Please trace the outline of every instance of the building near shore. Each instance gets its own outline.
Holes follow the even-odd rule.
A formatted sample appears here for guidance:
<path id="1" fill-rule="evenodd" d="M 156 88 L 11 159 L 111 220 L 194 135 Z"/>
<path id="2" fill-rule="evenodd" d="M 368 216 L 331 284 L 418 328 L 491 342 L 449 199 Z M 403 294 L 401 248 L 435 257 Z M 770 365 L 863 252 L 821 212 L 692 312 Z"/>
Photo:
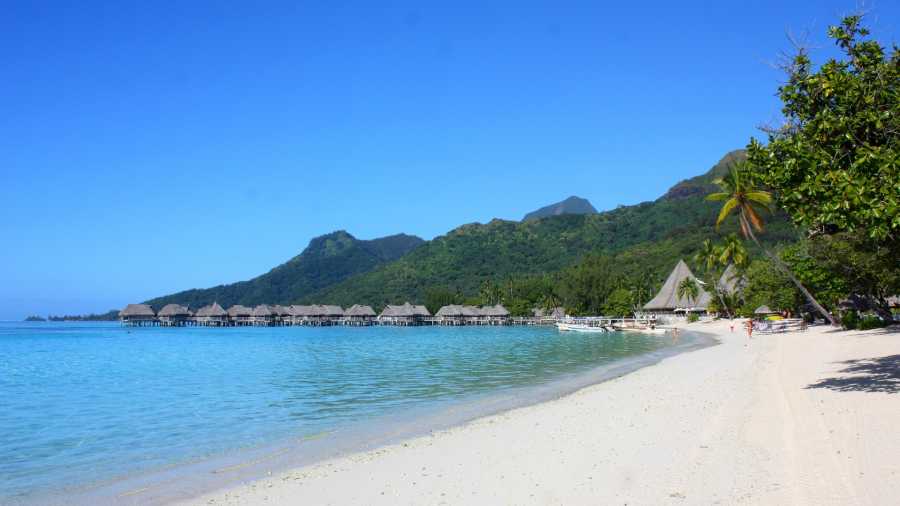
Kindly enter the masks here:
<path id="1" fill-rule="evenodd" d="M 692 313 L 706 313 L 711 297 L 709 293 L 703 288 L 703 283 L 695 277 L 687 265 L 683 260 L 679 260 L 674 269 L 669 275 L 656 296 L 642 307 L 648 313 L 660 316 L 682 316 Z M 686 279 L 691 279 L 697 284 L 698 292 L 696 297 L 679 296 L 677 287 Z"/>
<path id="2" fill-rule="evenodd" d="M 355 304 L 344 311 L 344 321 L 350 325 L 367 325 L 372 323 L 376 319 L 377 315 L 371 306 Z"/>
<path id="3" fill-rule="evenodd" d="M 253 310 L 251 308 L 241 305 L 234 305 L 229 307 L 227 311 L 229 319 L 231 324 L 237 326 L 245 326 L 252 325 Z"/>
<path id="4" fill-rule="evenodd" d="M 158 324 L 156 314 L 151 306 L 146 304 L 128 304 L 124 309 L 119 312 L 119 317 L 123 324 L 134 326 L 141 326 L 154 325 Z"/>
<path id="5" fill-rule="evenodd" d="M 387 305 L 378 317 L 378 322 L 382 324 L 407 326 L 405 325 L 417 325 L 422 323 L 424 319 L 431 316 L 430 312 L 422 305 L 413 305 L 406 301 L 403 305 Z"/>
<path id="6" fill-rule="evenodd" d="M 253 308 L 252 320 L 253 324 L 259 326 L 266 326 L 273 325 L 276 317 L 269 306 L 265 304 L 260 304 Z"/>
<path id="7" fill-rule="evenodd" d="M 177 304 L 167 304 L 158 313 L 158 317 L 160 325 L 165 326 L 182 326 L 188 323 L 193 314 L 187 307 Z"/>
<path id="8" fill-rule="evenodd" d="M 503 325 L 509 322 L 510 313 L 502 304 L 497 304 L 493 306 L 484 306 L 480 309 L 481 319 L 485 324 L 492 325 Z"/>
<path id="9" fill-rule="evenodd" d="M 224 326 L 228 325 L 228 314 L 216 301 L 213 304 L 202 307 L 195 313 L 194 319 L 197 324 L 205 326 Z"/>

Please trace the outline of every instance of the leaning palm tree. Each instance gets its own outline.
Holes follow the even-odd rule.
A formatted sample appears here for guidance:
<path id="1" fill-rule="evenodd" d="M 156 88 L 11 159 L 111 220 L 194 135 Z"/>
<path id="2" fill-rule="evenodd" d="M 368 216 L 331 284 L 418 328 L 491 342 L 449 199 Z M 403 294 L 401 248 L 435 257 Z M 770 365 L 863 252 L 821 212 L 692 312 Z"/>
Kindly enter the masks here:
<path id="1" fill-rule="evenodd" d="M 722 191 L 710 194 L 705 199 L 713 201 L 724 201 L 716 222 L 717 228 L 733 211 L 737 214 L 742 234 L 746 237 L 751 239 L 795 285 L 813 307 L 827 318 L 832 325 L 837 324 L 833 316 L 823 308 L 807 289 L 798 280 L 784 262 L 761 245 L 754 232 L 761 232 L 764 228 L 764 223 L 761 215 L 765 212 L 770 212 L 770 206 L 773 200 L 771 193 L 754 186 L 749 168 L 745 161 L 733 165 L 723 178 L 715 181 Z"/>

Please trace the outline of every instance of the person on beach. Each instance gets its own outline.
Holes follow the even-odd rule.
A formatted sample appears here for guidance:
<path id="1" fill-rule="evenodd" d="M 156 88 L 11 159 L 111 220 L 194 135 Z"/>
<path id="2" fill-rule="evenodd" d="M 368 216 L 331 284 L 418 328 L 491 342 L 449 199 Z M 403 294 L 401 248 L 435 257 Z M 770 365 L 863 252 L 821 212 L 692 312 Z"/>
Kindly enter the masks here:
<path id="1" fill-rule="evenodd" d="M 748 319 L 746 323 L 748 335 L 748 339 L 752 339 L 753 323 L 752 319 Z"/>

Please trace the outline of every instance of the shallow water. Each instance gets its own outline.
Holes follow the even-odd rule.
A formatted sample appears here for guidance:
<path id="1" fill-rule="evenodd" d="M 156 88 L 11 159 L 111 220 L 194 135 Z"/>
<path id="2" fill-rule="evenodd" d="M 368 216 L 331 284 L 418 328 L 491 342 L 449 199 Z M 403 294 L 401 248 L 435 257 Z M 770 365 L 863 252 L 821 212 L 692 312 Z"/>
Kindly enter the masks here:
<path id="1" fill-rule="evenodd" d="M 553 327 L 350 327 L 196 328 L 127 328 L 105 323 L 0 323 L 0 477 L 0 502 L 31 502 L 42 494 L 154 472 L 176 465 L 213 458 L 242 449 L 259 448 L 287 438 L 313 438 L 372 420 L 388 420 L 399 426 L 404 417 L 421 416 L 431 410 L 468 405 L 491 394 L 543 386 L 573 375 L 673 347 L 671 336 L 613 333 L 600 335 L 557 332 Z"/>

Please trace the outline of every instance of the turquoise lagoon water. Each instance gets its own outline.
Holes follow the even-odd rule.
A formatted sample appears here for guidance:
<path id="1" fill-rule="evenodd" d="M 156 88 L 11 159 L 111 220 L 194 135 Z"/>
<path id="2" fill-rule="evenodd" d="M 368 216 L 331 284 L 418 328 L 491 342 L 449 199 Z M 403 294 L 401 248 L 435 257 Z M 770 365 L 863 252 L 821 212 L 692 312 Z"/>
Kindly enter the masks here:
<path id="1" fill-rule="evenodd" d="M 668 335 L 559 333 L 554 327 L 420 327 L 318 328 L 296 327 L 260 328 L 124 328 L 112 323 L 0 323 L 0 488 L 0 503 L 42 502 L 55 494 L 71 495 L 94 487 L 268 445 L 290 438 L 294 440 L 348 432 L 353 427 L 380 426 L 388 431 L 407 419 L 456 410 L 469 416 L 480 415 L 478 406 L 506 407 L 510 404 L 485 402 L 494 395 L 526 400 L 529 388 L 546 390 L 564 379 L 641 356 L 656 356 L 673 350 L 673 339 Z M 318 444 L 326 448 L 339 440 L 333 437 Z"/>

